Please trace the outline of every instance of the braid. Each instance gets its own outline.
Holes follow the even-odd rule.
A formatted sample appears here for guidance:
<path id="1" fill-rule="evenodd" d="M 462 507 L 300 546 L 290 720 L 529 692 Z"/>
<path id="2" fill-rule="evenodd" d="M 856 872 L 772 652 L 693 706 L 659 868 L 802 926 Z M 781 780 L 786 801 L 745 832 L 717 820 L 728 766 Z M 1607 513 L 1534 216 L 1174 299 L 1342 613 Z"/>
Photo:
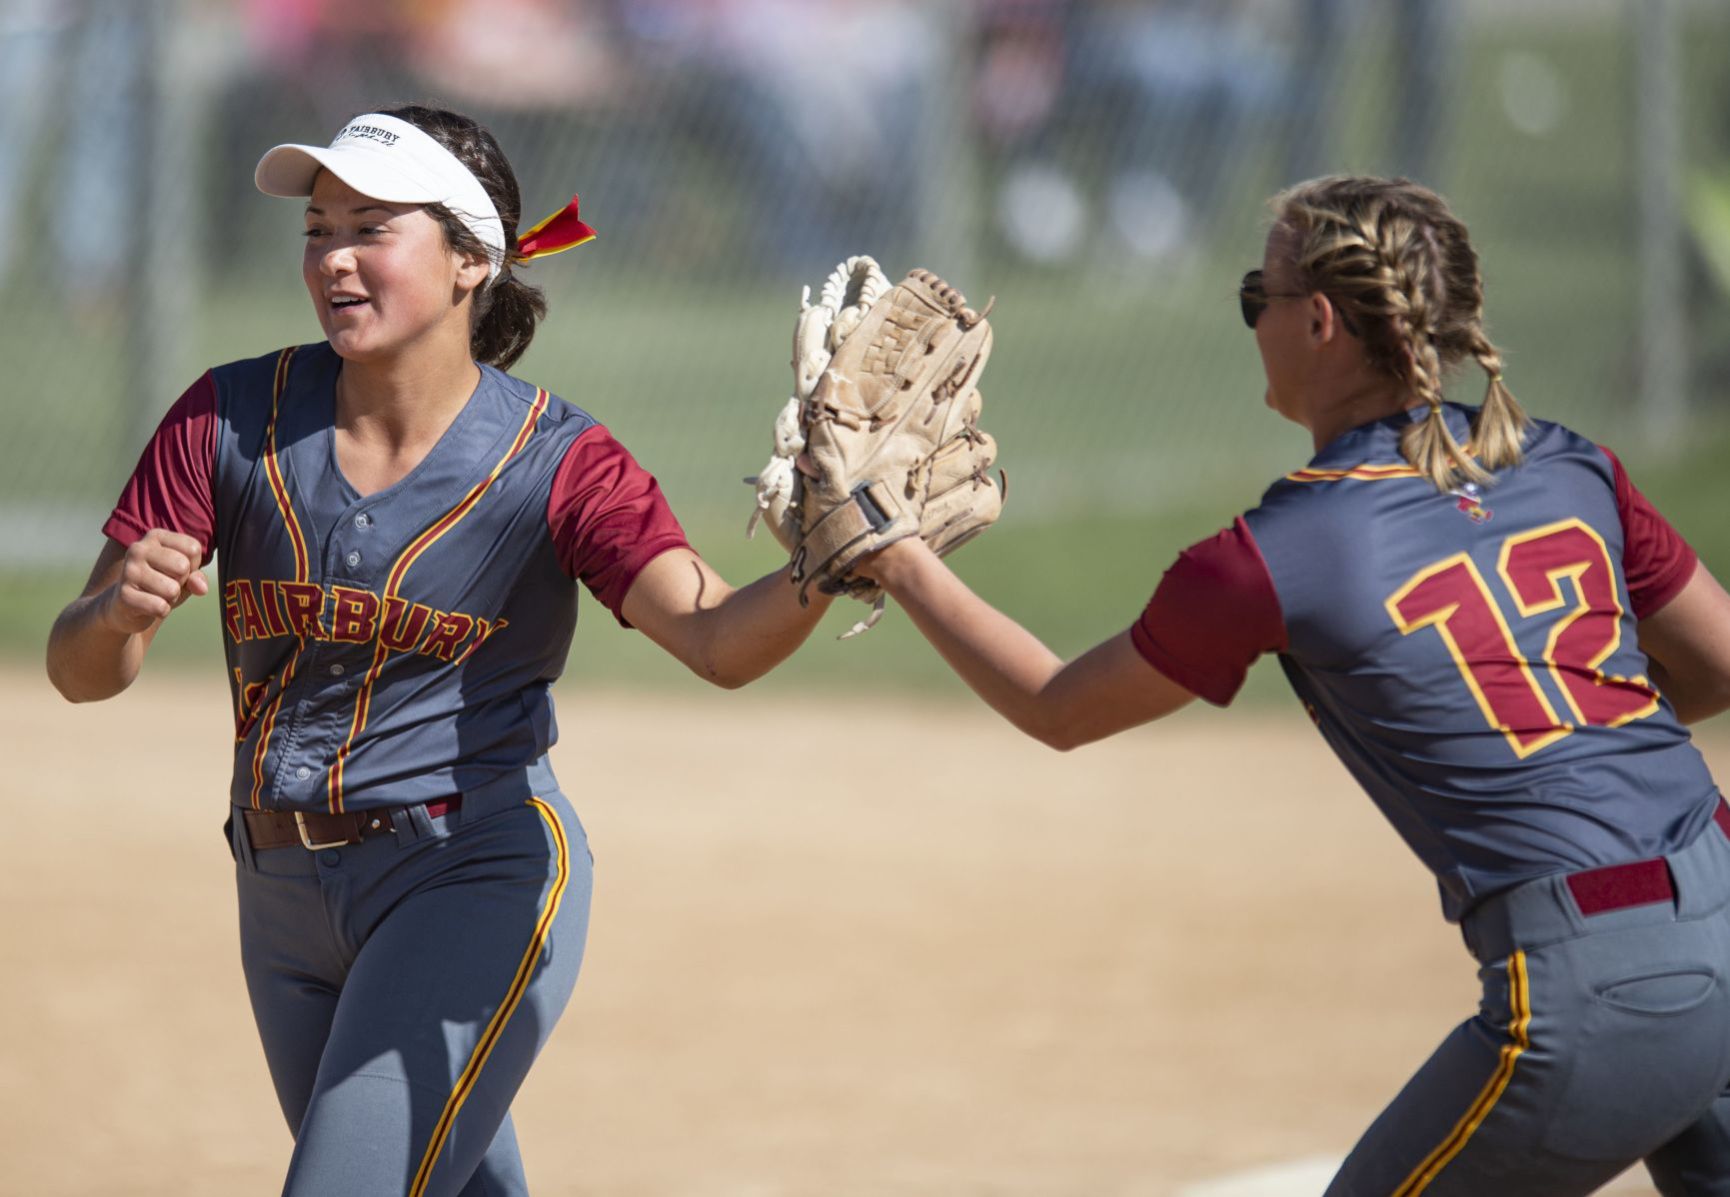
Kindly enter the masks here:
<path id="1" fill-rule="evenodd" d="M 1381 262 L 1394 331 L 1402 349 L 1399 373 L 1409 384 L 1414 393 L 1432 407 L 1439 405 L 1442 398 L 1440 361 L 1433 338 L 1435 319 L 1431 300 L 1432 284 L 1422 231 L 1383 206 L 1375 214 L 1375 248 Z"/>
<path id="2" fill-rule="evenodd" d="M 1278 220 L 1295 233 L 1295 266 L 1305 288 L 1323 293 L 1353 320 L 1370 363 L 1402 383 L 1429 411 L 1406 429 L 1401 439 L 1402 455 L 1440 490 L 1450 490 L 1464 481 L 1491 484 L 1492 471 L 1521 461 L 1521 438 L 1530 421 L 1501 382 L 1502 357 L 1482 328 L 1482 280 L 1467 231 L 1437 194 L 1407 180 L 1338 176 L 1303 182 L 1273 200 Z M 1443 405 L 1443 373 L 1470 354 L 1491 378 L 1484 404 L 1473 420 L 1474 442 L 1483 465 L 1459 445 L 1447 425 Z"/>
<path id="3" fill-rule="evenodd" d="M 1479 261 L 1465 226 L 1432 194 L 1426 194 L 1433 211 L 1430 218 L 1441 239 L 1443 251 L 1439 256 L 1451 319 L 1438 332 L 1438 342 L 1451 361 L 1470 355 L 1487 376 L 1486 396 L 1472 423 L 1476 453 L 1490 471 L 1517 465 L 1523 460 L 1523 435 L 1531 421 L 1503 383 L 1503 354 L 1489 339 L 1483 325 L 1483 284 Z"/>
<path id="4" fill-rule="evenodd" d="M 1474 423 L 1474 436 L 1483 461 L 1492 469 L 1518 464 L 1523 458 L 1523 434 L 1531 421 L 1502 381 L 1503 360 L 1501 354 L 1478 326 L 1470 351 L 1488 377 L 1486 396 Z"/>
<path id="5" fill-rule="evenodd" d="M 1377 251 L 1388 267 L 1394 331 L 1401 343 L 1401 373 L 1413 393 L 1427 404 L 1427 415 L 1406 428 L 1401 438 L 1402 455 L 1440 490 L 1450 490 L 1464 480 L 1487 485 L 1490 475 L 1462 449 L 1448 428 L 1443 409 L 1442 364 L 1436 341 L 1437 311 L 1444 308 L 1434 236 L 1429 229 L 1384 204 L 1377 214 Z"/>

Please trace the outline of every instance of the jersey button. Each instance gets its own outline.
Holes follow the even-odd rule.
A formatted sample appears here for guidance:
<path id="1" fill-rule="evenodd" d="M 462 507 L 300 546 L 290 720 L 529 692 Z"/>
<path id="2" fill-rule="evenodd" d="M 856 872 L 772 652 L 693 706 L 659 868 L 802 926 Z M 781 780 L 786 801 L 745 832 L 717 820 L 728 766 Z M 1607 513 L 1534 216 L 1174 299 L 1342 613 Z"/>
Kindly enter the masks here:
<path id="1" fill-rule="evenodd" d="M 306 766 L 302 766 L 296 769 L 295 775 L 297 779 L 303 781 L 307 779 L 311 776 L 311 769 Z"/>
<path id="2" fill-rule="evenodd" d="M 344 672 L 344 666 L 339 663 L 334 663 L 327 668 L 329 674 L 334 677 L 340 677 Z"/>
<path id="3" fill-rule="evenodd" d="M 371 522 L 369 514 L 363 512 L 357 514 L 354 518 L 354 524 L 357 528 L 364 529 L 370 526 Z"/>
<path id="4" fill-rule="evenodd" d="M 346 555 L 345 563 L 351 568 L 358 567 L 361 562 L 361 554 L 357 551 L 352 551 Z"/>

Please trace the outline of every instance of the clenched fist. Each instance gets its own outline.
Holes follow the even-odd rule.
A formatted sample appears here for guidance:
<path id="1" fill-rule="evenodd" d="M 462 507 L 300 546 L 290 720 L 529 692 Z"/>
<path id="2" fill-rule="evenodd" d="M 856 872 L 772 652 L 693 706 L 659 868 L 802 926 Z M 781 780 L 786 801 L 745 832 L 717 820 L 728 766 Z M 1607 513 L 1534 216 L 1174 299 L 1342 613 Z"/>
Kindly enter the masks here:
<path id="1" fill-rule="evenodd" d="M 203 554 L 199 541 L 185 534 L 154 528 L 126 549 L 119 577 L 102 596 L 102 621 L 114 631 L 130 634 L 148 631 L 191 595 L 206 595 L 210 585 L 199 564 Z"/>

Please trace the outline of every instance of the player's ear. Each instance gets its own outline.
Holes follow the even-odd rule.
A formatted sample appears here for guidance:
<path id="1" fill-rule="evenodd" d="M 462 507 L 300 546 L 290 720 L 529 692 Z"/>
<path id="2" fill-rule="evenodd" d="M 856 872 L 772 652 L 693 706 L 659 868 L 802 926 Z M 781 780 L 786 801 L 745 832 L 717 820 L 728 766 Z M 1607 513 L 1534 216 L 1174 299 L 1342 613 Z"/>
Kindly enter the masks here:
<path id="1" fill-rule="evenodd" d="M 459 302 L 462 295 L 474 293 L 487 283 L 490 271 L 490 261 L 484 253 L 459 253 L 453 250 L 453 254 L 460 260 L 455 281 Z"/>
<path id="2" fill-rule="evenodd" d="M 1323 293 L 1317 292 L 1310 295 L 1307 300 L 1308 331 L 1311 341 L 1318 346 L 1325 344 L 1333 340 L 1339 328 L 1338 315 L 1329 299 Z"/>

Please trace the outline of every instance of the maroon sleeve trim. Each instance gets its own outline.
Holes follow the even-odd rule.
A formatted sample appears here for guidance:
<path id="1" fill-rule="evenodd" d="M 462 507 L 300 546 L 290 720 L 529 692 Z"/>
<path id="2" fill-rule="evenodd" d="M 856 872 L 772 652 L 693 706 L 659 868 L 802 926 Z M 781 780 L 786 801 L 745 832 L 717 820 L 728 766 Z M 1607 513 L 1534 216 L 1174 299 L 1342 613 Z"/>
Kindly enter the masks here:
<path id="1" fill-rule="evenodd" d="M 1699 560 L 1693 548 L 1632 482 L 1618 457 L 1604 445 L 1597 446 L 1611 463 L 1617 506 L 1624 533 L 1623 572 L 1633 613 L 1637 620 L 1647 618 L 1668 604 L 1691 581 Z"/>
<path id="2" fill-rule="evenodd" d="M 1149 665 L 1173 682 L 1215 706 L 1224 707 L 1231 704 L 1247 675 L 1247 671 L 1238 673 L 1235 677 L 1191 667 L 1165 651 L 1138 620 L 1130 629 L 1132 643 Z"/>
<path id="3" fill-rule="evenodd" d="M 104 535 L 115 541 L 123 548 L 128 548 L 143 536 L 149 530 L 139 526 L 136 520 L 122 513 L 116 512 L 111 514 L 101 529 Z"/>
<path id="4" fill-rule="evenodd" d="M 1632 603 L 1636 619 L 1648 618 L 1668 605 L 1691 581 L 1698 567 L 1698 556 L 1691 547 L 1684 545 L 1688 552 L 1666 576 L 1662 583 L 1644 591 L 1641 602 Z"/>
<path id="5" fill-rule="evenodd" d="M 1229 529 L 1185 549 L 1167 571 L 1132 630 L 1131 641 L 1147 662 L 1173 681 L 1215 705 L 1228 706 L 1244 682 L 1249 667 L 1262 653 L 1286 650 L 1287 636 L 1276 590 L 1265 561 L 1246 522 L 1240 516 Z"/>
<path id="6" fill-rule="evenodd" d="M 566 451 L 553 480 L 548 500 L 547 521 L 558 558 L 567 575 L 582 581 L 623 627 L 631 626 L 622 613 L 624 598 L 640 573 L 656 556 L 690 544 L 655 480 L 603 426 L 594 425 L 581 432 Z"/>
<path id="7" fill-rule="evenodd" d="M 646 543 L 617 568 L 617 579 L 604 595 L 597 592 L 596 597 L 611 610 L 620 626 L 629 629 L 634 627 L 623 615 L 624 602 L 636 580 L 652 561 L 668 552 L 691 547 L 683 532 L 662 535 L 658 539 Z"/>
<path id="8" fill-rule="evenodd" d="M 129 546 L 155 527 L 191 535 L 202 545 L 202 564 L 208 564 L 214 554 L 216 525 L 214 479 L 218 421 L 217 394 L 213 377 L 208 371 L 189 387 L 166 413 L 144 450 L 102 531 L 123 546 Z"/>

